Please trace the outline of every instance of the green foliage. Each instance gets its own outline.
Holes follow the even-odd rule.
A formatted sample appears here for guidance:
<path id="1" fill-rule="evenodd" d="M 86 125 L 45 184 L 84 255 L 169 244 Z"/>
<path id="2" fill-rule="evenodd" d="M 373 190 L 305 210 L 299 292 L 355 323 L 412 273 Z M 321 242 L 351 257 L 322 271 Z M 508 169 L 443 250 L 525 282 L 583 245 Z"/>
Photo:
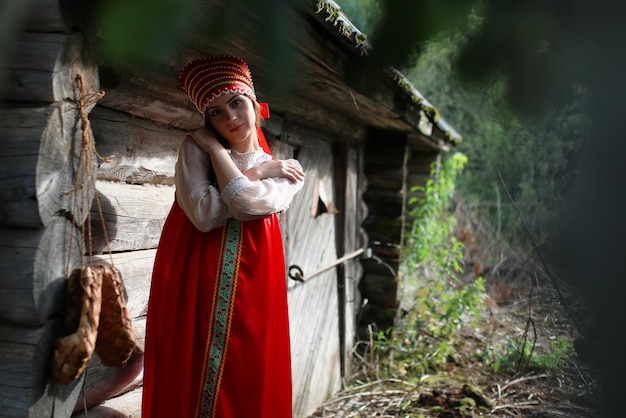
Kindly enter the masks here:
<path id="1" fill-rule="evenodd" d="M 194 43 L 204 40 L 209 52 L 214 44 L 226 48 L 239 39 L 248 39 L 254 54 L 273 64 L 271 80 L 274 89 L 283 92 L 289 91 L 289 82 L 294 79 L 296 69 L 291 41 L 299 29 L 292 18 L 293 0 L 231 0 L 227 2 L 210 2 L 202 0 L 153 0 L 149 2 L 139 1 L 109 0 L 98 7 L 97 33 L 95 43 L 99 60 L 114 68 L 140 68 L 147 72 L 160 68 L 157 64 L 175 58 L 191 38 Z"/>
<path id="2" fill-rule="evenodd" d="M 460 153 L 455 153 L 439 168 L 438 163 L 434 165 L 431 177 L 424 186 L 415 186 L 411 192 L 423 193 L 424 197 L 414 197 L 408 200 L 408 206 L 413 207 L 408 214 L 408 218 L 413 220 L 408 236 L 409 245 L 403 259 L 411 270 L 425 263 L 429 263 L 441 269 L 440 274 L 448 275 L 454 271 L 460 271 L 462 259 L 462 246 L 451 237 L 455 223 L 454 217 L 447 215 L 451 197 L 455 188 L 455 181 L 467 163 L 467 157 Z"/>
<path id="3" fill-rule="evenodd" d="M 571 200 L 572 186 L 577 181 L 579 161 L 589 136 L 585 89 L 570 77 L 569 67 L 579 56 L 581 45 L 571 46 L 569 60 L 560 55 L 563 51 L 548 42 L 553 23 L 554 1 L 542 7 L 532 7 L 522 2 L 514 2 L 503 8 L 495 2 L 470 2 L 447 16 L 448 22 L 464 21 L 453 29 L 443 24 L 435 24 L 439 15 L 455 5 L 454 0 L 436 3 L 435 11 L 425 8 L 420 16 L 411 13 L 411 7 L 397 5 L 411 19 L 424 19 L 435 23 L 418 34 L 411 47 L 414 60 L 408 60 L 404 72 L 410 82 L 432 103 L 439 112 L 464 138 L 456 149 L 468 157 L 469 163 L 457 183 L 459 195 L 474 209 L 476 218 L 487 220 L 506 242 L 524 247 L 527 243 L 527 233 L 503 190 L 501 177 L 541 246 L 549 247 L 553 241 L 552 228 L 563 212 L 563 204 Z M 366 18 L 372 12 L 371 0 L 341 0 L 341 5 L 348 14 L 357 12 L 366 19 L 363 26 L 372 39 L 378 36 L 394 13 L 395 2 L 379 2 L 375 11 L 375 16 L 383 16 L 383 21 Z M 515 12 L 522 10 L 524 19 L 544 22 L 545 26 L 530 25 L 532 32 L 517 32 L 520 26 Z M 479 79 L 487 83 L 471 83 L 459 73 L 462 68 L 474 74 L 472 78 Z M 498 33 L 488 40 L 483 35 L 499 29 L 494 25 L 512 19 L 512 23 L 506 27 L 501 25 Z M 524 89 L 538 98 L 534 103 L 522 97 Z M 522 114 L 509 105 L 514 100 L 526 109 Z M 474 50 L 473 65 L 467 66 L 467 50 Z M 534 61 L 531 56 L 541 57 L 541 66 L 528 68 Z M 481 47 L 493 52 L 486 58 L 481 55 Z M 509 60 L 517 60 L 514 68 L 503 65 Z M 564 73 L 555 81 L 555 67 Z M 511 73 L 516 68 L 525 68 L 527 72 Z M 493 63 L 498 57 L 503 58 L 499 67 Z M 394 26 L 403 27 L 402 21 L 395 21 Z M 553 81 L 549 86 L 542 84 L 546 79 Z M 480 73 L 482 63 L 487 67 Z"/>
<path id="4" fill-rule="evenodd" d="M 355 26 L 361 31 L 367 34 L 372 34 L 374 29 L 381 19 L 383 11 L 379 0 L 358 0 L 352 1 L 340 1 L 341 7 L 344 13 Z"/>
<path id="5" fill-rule="evenodd" d="M 133 64 L 140 64 L 149 62 L 169 52 L 173 45 L 185 35 L 185 28 L 189 28 L 189 20 L 192 14 L 194 4 L 194 0 L 152 0 L 148 8 L 144 2 L 130 2 L 118 0 L 108 2 L 102 9 L 100 19 L 98 51 L 104 61 L 115 64 L 129 61 Z"/>
<path id="6" fill-rule="evenodd" d="M 500 345 L 491 348 L 480 354 L 484 362 L 488 364 L 495 372 L 505 371 L 512 372 L 529 369 L 542 371 L 561 370 L 567 365 L 570 358 L 574 355 L 575 351 L 573 346 L 570 340 L 564 337 L 557 337 L 550 342 L 550 346 L 545 353 L 540 353 L 535 350 L 531 341 L 521 341 L 509 338 L 504 346 Z"/>
<path id="7" fill-rule="evenodd" d="M 455 182 L 468 160 L 463 154 L 455 153 L 442 163 L 435 163 L 432 168 L 431 177 L 423 187 L 416 187 L 412 192 L 422 192 L 422 197 L 411 198 L 412 209 L 409 216 L 413 219 L 408 233 L 409 238 L 403 250 L 403 282 L 410 282 L 415 291 L 409 295 L 411 309 L 401 318 L 396 321 L 395 328 L 390 332 L 379 332 L 376 336 L 373 349 L 379 354 L 383 363 L 400 365 L 398 370 L 389 369 L 390 373 L 422 375 L 438 365 L 445 362 L 454 350 L 457 330 L 464 324 L 479 319 L 485 288 L 482 277 L 465 285 L 456 278 L 463 266 L 463 246 L 452 233 L 455 222 L 450 212 L 450 204 L 455 188 Z"/>
<path id="8" fill-rule="evenodd" d="M 432 40 L 424 50 L 416 66 L 409 71 L 407 77 L 421 92 L 433 102 L 447 121 L 462 133 L 463 139 L 457 150 L 468 156 L 470 162 L 458 182 L 459 193 L 475 210 L 475 217 L 489 221 L 504 241 L 524 247 L 527 233 L 503 190 L 500 175 L 540 244 L 548 246 L 551 242 L 551 228 L 559 218 L 563 203 L 569 201 L 573 184 L 577 177 L 579 160 L 588 136 L 588 122 L 584 112 L 585 91 L 572 86 L 570 104 L 557 108 L 545 109 L 542 117 L 529 118 L 512 112 L 506 105 L 506 87 L 503 79 L 497 80 L 487 89 L 461 82 L 452 69 L 465 38 L 459 33 Z"/>

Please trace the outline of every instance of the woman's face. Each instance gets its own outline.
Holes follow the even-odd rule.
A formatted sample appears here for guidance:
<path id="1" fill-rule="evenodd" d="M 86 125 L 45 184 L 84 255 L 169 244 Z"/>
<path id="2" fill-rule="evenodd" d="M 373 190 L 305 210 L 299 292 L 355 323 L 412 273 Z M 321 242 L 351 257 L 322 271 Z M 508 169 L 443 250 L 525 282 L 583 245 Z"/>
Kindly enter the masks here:
<path id="1" fill-rule="evenodd" d="M 232 148 L 236 149 L 245 149 L 256 137 L 257 116 L 253 101 L 248 97 L 242 94 L 236 93 L 227 93 L 221 95 L 209 102 L 206 113 L 210 123 L 217 132 L 220 135 L 228 141 Z"/>

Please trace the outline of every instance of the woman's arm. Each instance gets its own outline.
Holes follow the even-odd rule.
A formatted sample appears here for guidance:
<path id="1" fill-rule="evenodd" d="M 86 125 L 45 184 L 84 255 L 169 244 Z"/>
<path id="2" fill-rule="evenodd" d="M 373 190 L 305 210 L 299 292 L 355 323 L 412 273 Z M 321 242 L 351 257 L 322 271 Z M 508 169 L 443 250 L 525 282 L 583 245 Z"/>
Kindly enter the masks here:
<path id="1" fill-rule="evenodd" d="M 249 169 L 243 173 L 247 177 L 252 181 L 262 179 L 277 177 L 287 178 L 294 183 L 304 180 L 304 172 L 299 162 L 294 159 L 285 159 L 287 160 L 272 159 Z"/>
<path id="2" fill-rule="evenodd" d="M 175 174 L 175 180 L 177 201 L 193 224 L 200 230 L 205 232 L 224 225 L 229 215 L 228 210 L 222 199 L 220 190 L 212 184 L 209 176 L 211 161 L 209 157 L 196 143 L 189 135 L 183 141 L 180 148 Z"/>
<path id="3" fill-rule="evenodd" d="M 218 183 L 222 192 L 222 198 L 228 207 L 231 216 L 239 220 L 251 220 L 284 210 L 288 207 L 293 197 L 302 186 L 304 179 L 304 173 L 298 161 L 293 159 L 285 160 L 272 160 L 266 161 L 242 173 L 232 159 L 228 152 L 219 142 L 213 133 L 205 127 L 191 132 L 195 141 L 200 148 L 209 154 L 210 160 L 216 174 Z"/>
<path id="4" fill-rule="evenodd" d="M 250 181 L 247 177 L 242 177 L 231 182 L 222 193 L 222 197 L 226 203 L 233 217 L 240 220 L 246 220 L 255 219 L 262 216 L 266 216 L 272 213 L 281 212 L 288 208 L 295 194 L 301 189 L 304 184 L 304 180 L 299 180 L 295 183 L 288 179 L 283 177 L 274 177 L 261 180 Z"/>
<path id="5" fill-rule="evenodd" d="M 290 160 L 287 170 L 278 176 L 251 181 L 248 177 L 237 178 L 230 182 L 222 194 L 224 200 L 228 206 L 231 213 L 236 219 L 247 220 L 286 210 L 289 206 L 294 196 L 302 187 L 304 183 L 304 173 L 299 163 L 295 160 Z M 264 168 L 272 167 L 276 168 L 284 165 L 272 163 Z M 269 161 L 256 167 L 269 163 Z M 291 178 L 297 178 L 293 182 Z M 273 162 L 282 160 L 271 160 Z"/>
<path id="6" fill-rule="evenodd" d="M 190 134 L 200 148 L 208 154 L 212 165 L 216 175 L 219 188 L 223 190 L 229 182 L 235 178 L 243 175 L 231 158 L 228 151 L 224 147 L 218 140 L 214 132 L 206 128 L 202 128 L 191 131 Z"/>

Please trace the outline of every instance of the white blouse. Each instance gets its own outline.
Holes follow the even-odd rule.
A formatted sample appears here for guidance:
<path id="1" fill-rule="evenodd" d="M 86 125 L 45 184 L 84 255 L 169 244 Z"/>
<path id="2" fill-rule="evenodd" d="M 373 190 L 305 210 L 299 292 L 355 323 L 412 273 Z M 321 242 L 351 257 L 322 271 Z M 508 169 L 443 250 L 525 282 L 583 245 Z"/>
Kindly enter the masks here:
<path id="1" fill-rule="evenodd" d="M 190 220 L 199 230 L 206 232 L 224 225 L 229 217 L 243 221 L 256 219 L 287 209 L 293 197 L 303 187 L 303 180 L 295 183 L 285 178 L 270 178 L 252 181 L 242 175 L 231 180 L 222 192 L 210 182 L 209 173 L 211 164 L 209 155 L 199 147 L 191 137 L 187 137 L 182 141 L 175 172 L 176 199 Z M 242 153 L 230 149 L 230 156 L 238 168 L 243 172 L 273 158 L 262 150 Z"/>

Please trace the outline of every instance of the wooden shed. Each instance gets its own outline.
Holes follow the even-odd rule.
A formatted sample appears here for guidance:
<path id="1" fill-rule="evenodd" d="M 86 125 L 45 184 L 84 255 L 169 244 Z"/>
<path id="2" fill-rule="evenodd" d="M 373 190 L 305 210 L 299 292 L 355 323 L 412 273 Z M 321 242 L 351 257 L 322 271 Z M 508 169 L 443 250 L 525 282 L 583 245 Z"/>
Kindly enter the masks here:
<path id="1" fill-rule="evenodd" d="M 356 338 L 366 335 L 370 323 L 382 329 L 392 324 L 398 304 L 397 280 L 407 189 L 428 179 L 431 162 L 461 138 L 396 69 L 381 70 L 364 89 L 354 83 L 351 71 L 368 56 L 367 38 L 348 21 L 334 1 L 301 0 L 289 3 L 286 18 L 299 30 L 288 33 L 297 81 L 287 94 L 270 89 L 273 65 L 254 50 L 255 16 L 241 9 L 241 31 L 218 41 L 196 32 L 146 71 L 118 68 L 96 60 L 92 50 L 98 31 L 82 26 L 80 16 L 94 15 L 92 3 L 67 0 L 31 0 L 2 58 L 2 120 L 0 127 L 0 303 L 0 417 L 82 417 L 84 405 L 90 406 L 89 417 L 140 416 L 143 333 L 153 260 L 164 220 L 174 199 L 173 173 L 178 150 L 186 130 L 202 125 L 202 119 L 178 85 L 177 71 L 193 57 L 225 53 L 239 55 L 250 64 L 259 98 L 270 103 L 271 115 L 266 127 L 275 157 L 297 157 L 307 173 L 305 185 L 281 220 L 285 242 L 292 345 L 294 416 L 305 417 L 342 386 L 342 379 L 350 377 L 350 360 Z M 103 367 L 95 354 L 84 374 L 70 386 L 56 383 L 49 375 L 55 340 L 64 335 L 66 277 L 74 268 L 97 259 L 112 263 L 122 272 L 138 347 L 124 369 Z M 219 18 L 230 2 L 222 0 L 201 0 L 200 9 Z"/>

